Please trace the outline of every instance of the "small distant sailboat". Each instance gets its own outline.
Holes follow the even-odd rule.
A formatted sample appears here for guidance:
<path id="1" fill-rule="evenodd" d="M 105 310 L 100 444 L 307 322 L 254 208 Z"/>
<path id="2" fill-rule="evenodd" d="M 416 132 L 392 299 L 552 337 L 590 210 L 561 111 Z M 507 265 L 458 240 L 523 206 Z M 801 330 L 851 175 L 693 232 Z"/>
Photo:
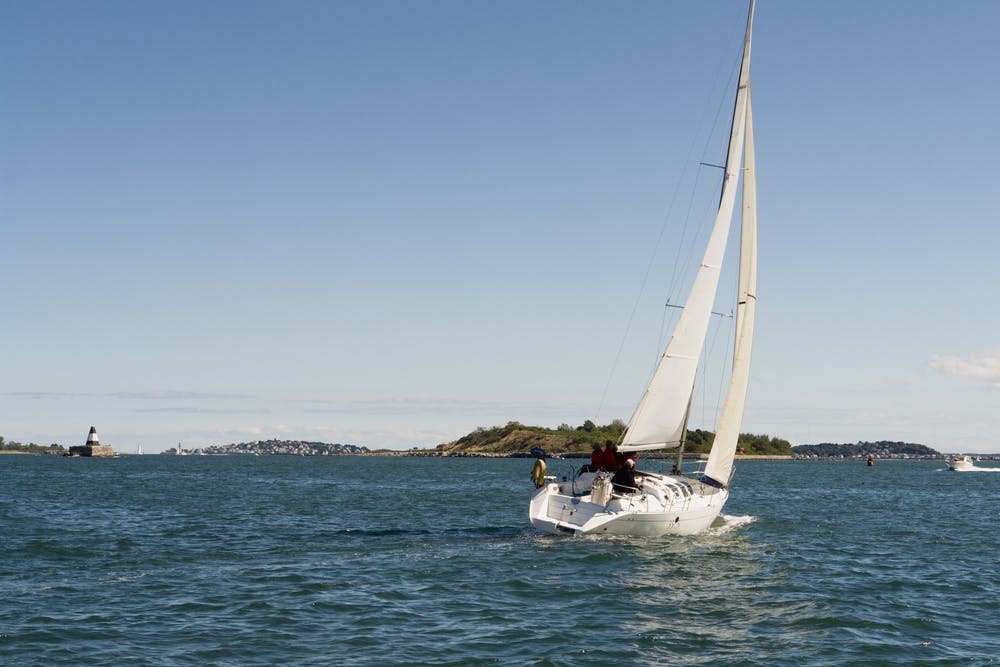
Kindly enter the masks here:
<path id="1" fill-rule="evenodd" d="M 715 299 L 742 166 L 743 196 L 739 280 L 737 286 L 736 337 L 731 378 L 707 464 L 701 477 L 688 477 L 675 470 L 671 475 L 635 470 L 635 486 L 627 489 L 612 481 L 608 472 L 586 472 L 571 480 L 559 482 L 543 473 L 530 502 L 529 515 L 533 527 L 549 533 L 580 535 L 604 534 L 637 536 L 686 535 L 701 533 L 710 527 L 727 501 L 748 385 L 756 300 L 757 240 L 755 163 L 750 94 L 750 55 L 754 0 L 750 1 L 722 190 L 714 226 L 680 319 L 618 448 L 624 453 L 681 447 L 686 431 L 695 379 Z"/>

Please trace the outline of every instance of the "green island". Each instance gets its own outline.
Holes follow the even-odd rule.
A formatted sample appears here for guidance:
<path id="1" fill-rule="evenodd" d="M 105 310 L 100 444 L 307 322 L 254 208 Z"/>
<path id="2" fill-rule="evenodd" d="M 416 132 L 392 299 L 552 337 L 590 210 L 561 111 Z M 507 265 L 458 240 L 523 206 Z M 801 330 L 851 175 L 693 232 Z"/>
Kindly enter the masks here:
<path id="1" fill-rule="evenodd" d="M 54 443 L 46 446 L 33 443 L 24 444 L 14 441 L 6 441 L 4 437 L 0 436 L 0 453 L 9 454 L 56 454 L 60 455 L 66 452 L 66 449 L 61 445 Z"/>
<path id="2" fill-rule="evenodd" d="M 617 441 L 627 427 L 621 419 L 605 425 L 598 425 L 588 419 L 580 426 L 561 425 L 554 429 L 536 426 L 528 426 L 515 421 L 490 428 L 479 428 L 453 442 L 439 445 L 431 450 L 423 450 L 423 455 L 452 456 L 525 456 L 532 447 L 541 447 L 551 454 L 570 457 L 588 457 L 594 443 L 603 444 L 608 440 Z M 907 459 L 914 458 L 940 459 L 944 455 L 925 445 L 890 441 L 860 442 L 852 444 L 825 443 L 812 445 L 793 446 L 786 440 L 766 435 L 739 434 L 737 458 L 814 459 L 853 459 L 866 457 Z M 688 458 L 707 458 L 714 437 L 714 432 L 698 429 L 688 431 L 684 454 Z M 646 458 L 675 458 L 676 452 L 668 450 L 661 452 L 644 452 Z"/>
<path id="3" fill-rule="evenodd" d="M 424 450 L 425 455 L 456 456 L 514 456 L 527 454 L 532 447 L 540 447 L 553 454 L 562 455 L 589 455 L 593 444 L 603 445 L 608 439 L 616 443 L 627 428 L 623 420 L 617 419 L 608 424 L 599 426 L 589 419 L 577 427 L 563 424 L 554 429 L 538 426 L 528 426 L 516 421 L 509 422 L 505 425 L 488 428 L 481 427 L 451 443 L 442 444 L 431 450 Z M 793 449 L 788 441 L 764 435 L 741 434 L 739 441 L 739 453 L 746 455 L 792 457 Z M 714 436 L 712 432 L 697 429 L 688 432 L 685 447 L 685 455 L 693 457 L 708 454 Z M 674 452 L 646 453 L 652 456 L 675 457 Z"/>

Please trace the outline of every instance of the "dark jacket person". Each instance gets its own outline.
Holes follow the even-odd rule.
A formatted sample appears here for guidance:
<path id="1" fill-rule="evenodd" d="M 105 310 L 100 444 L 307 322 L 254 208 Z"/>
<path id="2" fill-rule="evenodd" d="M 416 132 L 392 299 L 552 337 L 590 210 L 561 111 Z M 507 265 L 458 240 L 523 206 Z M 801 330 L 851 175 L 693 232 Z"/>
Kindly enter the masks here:
<path id="1" fill-rule="evenodd" d="M 634 467 L 635 463 L 632 459 L 626 459 L 625 464 L 615 472 L 612 478 L 612 482 L 613 490 L 618 493 L 634 493 L 637 489 Z"/>

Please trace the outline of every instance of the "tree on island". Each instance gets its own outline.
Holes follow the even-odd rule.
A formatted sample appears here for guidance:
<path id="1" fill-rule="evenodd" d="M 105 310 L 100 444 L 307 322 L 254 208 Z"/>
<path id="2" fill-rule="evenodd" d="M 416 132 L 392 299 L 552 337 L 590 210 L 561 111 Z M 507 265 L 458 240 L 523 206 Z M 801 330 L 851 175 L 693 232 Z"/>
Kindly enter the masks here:
<path id="1" fill-rule="evenodd" d="M 627 427 L 621 419 L 616 419 L 605 425 L 598 425 L 589 419 L 576 428 L 564 423 L 555 429 L 536 426 L 527 426 L 513 420 L 505 425 L 488 428 L 480 427 L 471 433 L 453 442 L 436 446 L 436 452 L 442 454 L 483 454 L 504 455 L 524 453 L 535 447 L 541 447 L 553 453 L 574 454 L 590 453 L 593 443 L 602 444 L 608 440 L 618 442 Z M 741 434 L 739 438 L 739 453 L 758 455 L 792 455 L 789 441 L 764 435 Z M 708 453 L 714 438 L 713 432 L 696 429 L 688 433 L 685 451 L 693 454 Z"/>
<path id="2" fill-rule="evenodd" d="M 40 445 L 33 443 L 24 444 L 17 442 L 7 442 L 4 437 L 0 436 L 0 451 L 32 453 L 60 453 L 65 451 L 65 448 L 61 445 L 54 443 L 47 446 Z"/>
<path id="3" fill-rule="evenodd" d="M 939 452 L 929 447 L 919 444 L 890 441 L 882 441 L 870 442 L 860 441 L 854 444 L 840 443 L 823 443 L 797 446 L 793 448 L 795 456 L 810 456 L 819 458 L 840 457 L 862 457 L 870 454 L 876 456 L 940 456 Z"/>

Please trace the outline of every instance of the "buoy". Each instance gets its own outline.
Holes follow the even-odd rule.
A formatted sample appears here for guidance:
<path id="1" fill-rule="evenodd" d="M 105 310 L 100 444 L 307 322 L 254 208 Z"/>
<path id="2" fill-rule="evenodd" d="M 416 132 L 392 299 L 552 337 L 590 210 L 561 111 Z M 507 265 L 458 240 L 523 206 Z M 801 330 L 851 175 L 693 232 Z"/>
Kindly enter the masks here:
<path id="1" fill-rule="evenodd" d="M 545 450 L 539 447 L 532 447 L 530 453 L 537 458 L 531 474 L 531 478 L 537 488 L 544 486 L 547 467 L 545 460 Z"/>

